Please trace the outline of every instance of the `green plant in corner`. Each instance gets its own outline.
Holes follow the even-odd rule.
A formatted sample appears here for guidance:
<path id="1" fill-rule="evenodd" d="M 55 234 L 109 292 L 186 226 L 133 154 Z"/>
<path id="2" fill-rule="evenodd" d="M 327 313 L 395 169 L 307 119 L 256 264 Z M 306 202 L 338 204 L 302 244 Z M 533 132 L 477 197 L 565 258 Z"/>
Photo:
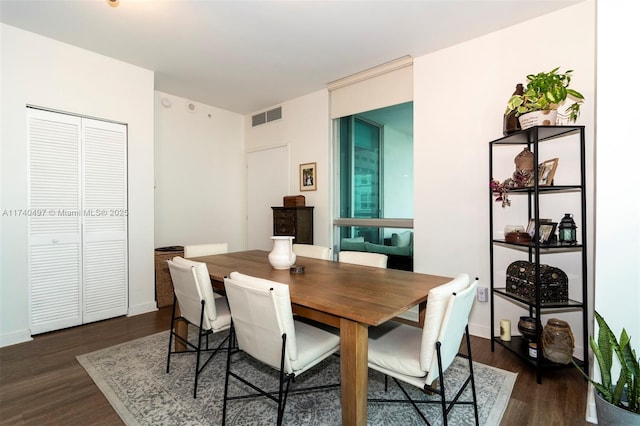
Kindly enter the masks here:
<path id="1" fill-rule="evenodd" d="M 584 101 L 584 96 L 576 90 L 569 88 L 571 77 L 573 70 L 568 70 L 563 73 L 558 73 L 559 67 L 547 72 L 543 72 L 527 75 L 528 83 L 522 95 L 514 95 L 509 99 L 505 114 L 508 114 L 515 110 L 517 117 L 527 113 L 535 111 L 556 109 L 561 105 L 569 98 L 575 99 L 575 102 L 568 107 L 563 117 L 568 118 L 571 122 L 575 122 L 579 116 L 581 103 Z"/>
<path id="2" fill-rule="evenodd" d="M 640 414 L 640 366 L 636 351 L 631 348 L 629 336 L 624 328 L 621 333 L 619 342 L 602 316 L 594 312 L 599 328 L 598 342 L 594 340 L 593 336 L 590 337 L 590 344 L 598 363 L 602 382 L 599 383 L 584 375 L 588 379 L 606 401 L 616 406 L 629 411 Z M 614 350 L 621 365 L 620 375 L 615 384 L 612 381 L 611 370 Z M 626 390 L 627 402 L 624 402 L 623 395 Z M 580 371 L 583 370 L 573 362 Z"/>

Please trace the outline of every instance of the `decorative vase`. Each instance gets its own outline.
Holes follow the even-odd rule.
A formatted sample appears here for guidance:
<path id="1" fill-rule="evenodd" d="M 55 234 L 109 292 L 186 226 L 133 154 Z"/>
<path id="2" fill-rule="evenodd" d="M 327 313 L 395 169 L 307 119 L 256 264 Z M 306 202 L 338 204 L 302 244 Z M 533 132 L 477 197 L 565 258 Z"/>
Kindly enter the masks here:
<path id="1" fill-rule="evenodd" d="M 574 347 L 574 338 L 569 324 L 565 321 L 554 318 L 550 318 L 542 331 L 542 344 L 544 357 L 554 362 L 561 364 L 568 364 L 572 358 Z"/>
<path id="2" fill-rule="evenodd" d="M 288 269 L 296 262 L 296 255 L 293 251 L 292 242 L 295 237 L 291 236 L 273 236 L 269 238 L 273 239 L 273 248 L 268 257 L 269 262 L 274 269 Z"/>
<path id="3" fill-rule="evenodd" d="M 517 111 L 514 110 L 509 113 L 504 115 L 503 120 L 503 131 L 504 137 L 521 130 L 521 127 L 518 119 L 516 116 Z M 519 82 L 513 95 L 523 95 L 524 91 L 524 86 Z"/>
<path id="4" fill-rule="evenodd" d="M 534 156 L 533 152 L 531 152 L 529 148 L 524 148 L 514 159 L 514 163 L 516 166 L 516 171 L 522 171 L 533 172 L 534 168 Z"/>
<path id="5" fill-rule="evenodd" d="M 636 425 L 640 424 L 640 414 L 619 407 L 610 403 L 603 398 L 599 391 L 595 390 L 594 389 L 597 420 L 598 425 L 603 426 L 630 425 Z M 621 401 L 626 402 L 627 400 L 626 395 L 627 393 L 625 388 Z"/>
<path id="6" fill-rule="evenodd" d="M 523 337 L 525 339 L 531 342 L 535 341 L 536 337 L 536 321 L 534 318 L 526 316 L 521 316 L 518 323 L 518 329 Z"/>
<path id="7" fill-rule="evenodd" d="M 519 121 L 521 126 L 523 130 L 537 125 L 553 126 L 556 125 L 557 114 L 557 110 L 538 110 L 540 111 L 535 111 L 524 114 L 519 117 Z"/>

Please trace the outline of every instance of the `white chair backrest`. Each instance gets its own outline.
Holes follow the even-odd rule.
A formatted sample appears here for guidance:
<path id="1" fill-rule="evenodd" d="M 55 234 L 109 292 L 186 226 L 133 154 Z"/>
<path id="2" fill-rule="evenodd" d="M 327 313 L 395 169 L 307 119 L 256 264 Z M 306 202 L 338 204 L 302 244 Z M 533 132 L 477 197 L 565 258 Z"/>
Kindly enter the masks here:
<path id="1" fill-rule="evenodd" d="M 307 257 L 325 260 L 332 260 L 332 248 L 318 245 L 302 244 L 293 244 L 293 250 L 296 255 L 299 256 Z"/>
<path id="2" fill-rule="evenodd" d="M 205 302 L 205 315 L 210 322 L 217 320 L 217 314 L 215 301 L 215 297 L 208 269 L 205 263 L 190 260 L 177 256 L 172 259 L 173 263 L 184 268 L 194 268 L 196 275 L 198 285 L 200 290 L 200 294 Z"/>
<path id="3" fill-rule="evenodd" d="M 184 258 L 190 258 L 211 255 L 228 253 L 228 243 L 215 243 L 213 244 L 202 244 L 188 245 L 184 246 Z"/>
<path id="4" fill-rule="evenodd" d="M 440 332 L 443 319 L 450 299 L 453 293 L 461 291 L 468 287 L 469 283 L 469 276 L 466 274 L 460 274 L 448 282 L 430 290 L 428 295 L 422 337 L 420 356 L 420 366 L 423 371 L 428 371 L 432 364 L 432 359 L 436 358 L 435 346 Z"/>
<path id="5" fill-rule="evenodd" d="M 179 265 L 171 260 L 167 260 L 176 298 L 180 309 L 180 314 L 190 322 L 196 325 L 200 324 L 201 313 L 203 296 L 198 282 L 197 273 L 195 267 Z M 211 329 L 211 325 L 207 316 L 204 314 L 202 328 L 207 330 Z"/>
<path id="6" fill-rule="evenodd" d="M 475 300 L 476 292 L 479 280 L 475 279 L 467 288 L 457 292 L 450 297 L 446 308 L 438 338 L 437 340 L 441 343 L 440 350 L 441 354 L 442 370 L 445 371 L 451 364 L 459 351 L 462 335 L 463 337 L 467 325 L 471 309 Z M 434 356 L 431 362 L 425 383 L 430 384 L 438 377 L 438 371 L 437 356 Z"/>
<path id="7" fill-rule="evenodd" d="M 295 329 L 288 285 L 246 275 L 233 271 L 225 281 L 225 290 L 229 304 L 233 323 L 239 348 L 255 358 L 276 369 L 280 370 L 282 347 L 282 335 L 286 334 L 285 372 L 292 373 L 290 360 L 296 360 L 298 356 Z"/>
<path id="8" fill-rule="evenodd" d="M 339 262 L 362 265 L 367 266 L 371 266 L 381 268 L 387 268 L 387 262 L 388 256 L 383 254 L 377 253 L 366 252 L 352 251 L 340 251 L 338 254 L 338 258 Z"/>

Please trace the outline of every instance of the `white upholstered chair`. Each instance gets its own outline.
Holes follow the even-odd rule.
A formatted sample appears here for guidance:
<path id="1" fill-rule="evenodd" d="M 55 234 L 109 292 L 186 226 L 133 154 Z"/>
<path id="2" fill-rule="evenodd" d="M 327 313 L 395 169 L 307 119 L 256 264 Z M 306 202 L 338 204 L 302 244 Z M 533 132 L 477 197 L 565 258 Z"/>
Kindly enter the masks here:
<path id="1" fill-rule="evenodd" d="M 387 268 L 387 264 L 388 256 L 383 254 L 377 253 L 368 252 L 350 251 L 340 251 L 338 254 L 338 258 L 339 262 L 355 264 L 383 268 Z"/>
<path id="2" fill-rule="evenodd" d="M 288 285 L 233 272 L 225 280 L 225 288 L 231 311 L 232 323 L 225 382 L 222 425 L 226 422 L 227 401 L 247 398 L 249 395 L 229 396 L 228 392 L 230 376 L 251 387 L 259 393 L 250 395 L 268 397 L 278 403 L 277 422 L 279 426 L 282 422 L 289 387 L 293 379 L 338 351 L 340 343 L 339 336 L 311 325 L 294 320 L 292 310 Z M 279 388 L 277 394 L 260 389 L 233 370 L 232 356 L 236 351 L 232 350 L 231 341 L 237 341 L 237 348 L 257 360 L 279 371 Z M 296 393 L 303 390 L 318 389 L 339 386 L 339 383 L 303 389 L 296 389 Z"/>
<path id="3" fill-rule="evenodd" d="M 469 404 L 473 406 L 476 425 L 478 425 L 478 412 L 468 327 L 468 320 L 475 298 L 478 282 L 477 278 L 469 285 L 469 275 L 461 274 L 449 282 L 433 289 L 429 293 L 427 301 L 426 316 L 423 329 L 402 324 L 376 339 L 369 339 L 368 362 L 369 367 L 391 377 L 403 390 L 402 382 L 439 395 L 441 400 L 411 399 L 407 393 L 403 392 L 408 399 L 392 401 L 410 403 L 426 424 L 430 424 L 416 404 L 427 403 L 438 403 L 442 406 L 443 424 L 447 426 L 447 414 L 454 404 Z M 446 389 L 443 374 L 457 356 L 468 359 L 469 375 L 459 389 L 454 389 L 445 393 Z M 471 384 L 472 401 L 460 401 L 459 398 L 467 384 Z M 458 353 L 463 335 L 466 339 L 466 354 Z M 389 402 L 389 399 L 369 399 L 373 402 Z"/>
<path id="4" fill-rule="evenodd" d="M 174 289 L 174 297 L 166 371 L 169 373 L 171 356 L 176 354 L 195 353 L 196 357 L 195 368 L 194 399 L 197 394 L 198 378 L 201 372 L 216 354 L 222 349 L 228 336 L 214 348 L 209 349 L 209 335 L 230 329 L 231 317 L 226 298 L 221 296 L 215 297 L 206 264 L 176 257 L 167 261 Z M 197 343 L 191 343 L 183 337 L 175 332 L 176 321 L 186 321 L 198 329 Z M 187 347 L 184 351 L 177 351 L 172 349 L 174 337 Z M 201 363 L 201 356 L 203 352 L 210 355 L 205 361 Z M 203 337 L 206 342 L 203 348 Z M 175 311 L 179 307 L 179 314 Z"/>
<path id="5" fill-rule="evenodd" d="M 293 250 L 296 255 L 299 256 L 307 257 L 325 260 L 332 260 L 332 248 L 318 245 L 304 244 L 293 244 Z"/>
<path id="6" fill-rule="evenodd" d="M 213 243 L 211 244 L 200 244 L 188 245 L 184 246 L 184 258 L 190 258 L 211 255 L 219 254 L 223 254 L 228 252 L 228 243 Z"/>

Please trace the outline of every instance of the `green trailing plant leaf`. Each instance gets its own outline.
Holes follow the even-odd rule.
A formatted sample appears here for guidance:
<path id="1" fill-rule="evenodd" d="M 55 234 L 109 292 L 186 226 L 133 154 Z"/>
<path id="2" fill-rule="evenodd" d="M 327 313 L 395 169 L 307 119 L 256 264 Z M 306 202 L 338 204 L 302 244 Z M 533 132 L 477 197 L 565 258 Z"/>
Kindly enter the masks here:
<path id="1" fill-rule="evenodd" d="M 559 66 L 550 71 L 527 75 L 528 83 L 522 95 L 514 95 L 508 100 L 505 115 L 515 111 L 517 116 L 530 112 L 536 111 L 557 109 L 561 105 L 565 103 L 567 99 L 571 98 L 576 101 L 567 107 L 567 112 L 560 115 L 575 123 L 579 116 L 581 103 L 584 101 L 584 96 L 579 92 L 569 87 L 573 70 L 568 70 L 563 73 L 558 72 Z"/>

